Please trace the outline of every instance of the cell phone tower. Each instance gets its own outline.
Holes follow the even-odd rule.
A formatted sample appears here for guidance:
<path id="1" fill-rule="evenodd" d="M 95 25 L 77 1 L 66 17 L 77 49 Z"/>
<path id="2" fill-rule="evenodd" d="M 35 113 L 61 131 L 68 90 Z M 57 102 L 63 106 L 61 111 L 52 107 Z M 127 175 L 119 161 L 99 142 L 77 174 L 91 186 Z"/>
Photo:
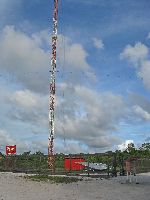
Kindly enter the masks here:
<path id="1" fill-rule="evenodd" d="M 53 26 L 52 43 L 52 52 L 51 61 L 50 78 L 50 90 L 49 107 L 49 135 L 48 152 L 48 165 L 52 172 L 55 172 L 55 167 L 54 150 L 54 133 L 55 111 L 55 84 L 56 62 L 56 57 L 57 39 L 57 27 L 58 21 L 57 23 L 58 17 L 58 0 L 54 0 L 54 4 L 53 19 Z"/>

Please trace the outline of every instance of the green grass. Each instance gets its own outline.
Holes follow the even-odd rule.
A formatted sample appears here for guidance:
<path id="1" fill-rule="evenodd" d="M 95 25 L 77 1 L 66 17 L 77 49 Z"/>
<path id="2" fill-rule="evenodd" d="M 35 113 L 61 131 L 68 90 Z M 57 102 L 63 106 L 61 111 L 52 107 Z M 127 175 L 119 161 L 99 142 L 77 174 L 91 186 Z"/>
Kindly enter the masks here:
<path id="1" fill-rule="evenodd" d="M 36 181 L 41 182 L 39 181 L 54 183 L 67 183 L 65 184 L 69 183 L 81 181 L 83 179 L 80 179 L 72 177 L 55 176 L 41 175 L 35 175 L 33 176 L 25 176 L 25 178 L 33 181 Z"/>

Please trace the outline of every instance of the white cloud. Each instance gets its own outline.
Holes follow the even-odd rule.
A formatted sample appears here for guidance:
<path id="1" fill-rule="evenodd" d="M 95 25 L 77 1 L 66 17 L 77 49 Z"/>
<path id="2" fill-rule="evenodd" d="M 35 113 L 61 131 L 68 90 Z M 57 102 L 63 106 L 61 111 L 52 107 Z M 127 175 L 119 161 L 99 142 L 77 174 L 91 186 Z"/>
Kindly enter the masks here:
<path id="1" fill-rule="evenodd" d="M 94 46 L 98 49 L 104 49 L 104 44 L 102 40 L 103 39 L 99 39 L 94 37 L 95 38 L 92 38 Z"/>
<path id="2" fill-rule="evenodd" d="M 33 38 L 35 42 L 39 47 L 43 47 L 45 45 L 47 48 L 49 46 L 50 38 L 49 31 L 47 30 L 43 30 L 37 33 L 33 33 L 31 37 Z"/>
<path id="3" fill-rule="evenodd" d="M 73 140 L 72 144 L 73 144 L 76 149 L 76 153 L 82 150 L 85 151 L 85 146 L 91 152 L 95 149 L 107 149 L 120 142 L 120 139 L 113 136 L 110 134 L 114 131 L 116 131 L 120 121 L 124 118 L 125 110 L 125 106 L 121 96 L 110 93 L 99 94 L 90 89 L 84 87 L 76 86 L 72 86 L 65 83 L 60 84 L 64 89 L 64 97 L 58 96 L 56 107 L 56 133 L 55 137 L 58 139 L 64 140 L 64 138 L 69 141 Z M 23 128 L 26 126 L 31 127 L 30 131 L 27 135 L 37 134 L 36 135 L 46 134 L 48 138 L 48 96 L 41 96 L 40 94 L 32 92 L 28 90 L 7 91 L 5 88 L 6 93 L 2 94 L 3 98 L 3 103 L 7 108 L 4 115 L 7 117 L 7 125 L 10 126 L 10 120 L 13 125 L 13 132 L 15 132 L 15 129 L 20 126 L 19 124 L 20 122 L 24 124 Z M 74 150 L 69 145 L 68 149 L 66 151 L 68 152 Z M 33 139 L 26 144 L 31 144 L 31 142 L 35 143 L 35 140 Z M 33 147 L 37 148 L 36 144 L 34 144 Z M 38 138 L 36 142 L 39 142 Z M 42 146 L 38 148 L 42 149 Z M 24 134 L 24 131 L 21 133 Z"/>
<path id="4" fill-rule="evenodd" d="M 134 45 L 136 46 L 127 45 L 123 51 L 120 55 L 121 60 L 122 59 L 126 59 L 133 64 L 138 67 L 141 62 L 145 60 L 147 58 L 148 54 L 148 50 L 147 46 L 146 46 L 143 44 L 139 42 Z"/>
<path id="5" fill-rule="evenodd" d="M 136 46 L 127 45 L 123 51 L 120 55 L 121 60 L 122 59 L 126 59 L 131 63 L 133 64 L 133 67 L 135 67 L 137 71 L 137 76 L 141 78 L 145 86 L 149 89 L 150 89 L 150 61 L 148 57 L 149 53 L 149 48 L 145 45 L 139 42 L 134 45 Z"/>
<path id="6" fill-rule="evenodd" d="M 118 131 L 118 127 L 120 122 L 126 118 L 127 113 L 126 106 L 121 96 L 109 92 L 100 94 L 95 91 L 84 86 L 70 85 L 66 83 L 63 83 L 58 87 L 62 87 L 64 91 L 64 96 L 57 96 L 56 117 L 56 123 L 55 121 L 56 128 L 55 137 L 56 141 L 55 144 L 55 148 L 56 152 L 65 152 L 67 153 L 75 151 L 76 152 L 90 152 L 106 150 L 111 149 L 115 145 L 120 144 L 120 138 L 115 137 L 112 133 Z M 8 107 L 7 111 L 9 115 L 7 115 L 7 124 L 9 127 L 10 119 L 13 124 L 13 132 L 18 128 L 20 122 L 24 124 L 23 128 L 26 126 L 30 127 L 30 132 L 26 134 L 33 139 L 28 140 L 23 146 L 25 147 L 21 150 L 24 151 L 37 149 L 46 152 L 47 145 L 48 131 L 48 96 L 42 96 L 38 93 L 33 92 L 28 90 L 20 90 L 8 92 L 6 88 L 3 99 L 5 101 L 5 105 L 11 105 L 11 107 Z M 63 140 L 67 140 L 67 147 L 65 146 L 61 148 L 57 142 L 58 138 L 63 144 Z M 41 135 L 45 136 L 45 141 L 40 141 L 37 137 Z M 32 134 L 36 134 L 36 137 L 32 138 Z M 20 145 L 19 143 L 16 144 Z"/>
<path id="7" fill-rule="evenodd" d="M 139 117 L 147 121 L 150 121 L 150 113 L 144 110 L 144 109 L 137 105 L 133 106 L 134 113 Z"/>
<path id="8" fill-rule="evenodd" d="M 144 96 L 140 94 L 135 93 L 131 93 L 129 96 L 130 113 L 129 117 L 131 125 L 132 124 L 138 124 L 139 126 L 139 123 L 144 126 L 144 124 L 147 124 L 150 120 L 150 103 L 149 99 L 148 99 Z"/>
<path id="9" fill-rule="evenodd" d="M 67 37 L 62 35 L 59 35 L 58 38 L 58 65 L 62 66 L 61 70 L 67 72 L 69 71 L 70 72 L 74 75 L 71 77 L 70 81 L 75 84 L 83 81 L 80 78 L 82 73 L 83 73 L 90 79 L 95 81 L 96 79 L 96 75 L 95 77 L 94 72 L 91 66 L 88 64 L 87 59 L 89 55 L 88 53 L 80 43 L 73 43 L 70 38 Z"/>
<path id="10" fill-rule="evenodd" d="M 138 75 L 142 80 L 145 86 L 149 89 L 150 89 L 150 60 L 147 60 L 142 63 L 140 68 L 138 72 Z"/>
<path id="11" fill-rule="evenodd" d="M 0 138 L 0 144 L 1 146 L 10 145 L 15 145 L 15 140 L 12 139 L 9 134 L 5 131 L 0 129 L 0 136 L 1 140 Z"/>
<path id="12" fill-rule="evenodd" d="M 39 102 L 37 96 L 32 93 L 28 90 L 23 90 L 25 91 L 16 91 L 12 94 L 14 95 L 11 95 L 10 100 L 11 102 L 17 104 L 15 105 L 20 105 L 22 107 L 30 109 L 30 108 L 37 107 Z"/>
<path id="13" fill-rule="evenodd" d="M 0 144 L 0 152 L 4 153 L 5 155 L 5 149 L 6 145 L 16 145 L 16 149 L 17 153 L 18 154 L 22 153 L 26 151 L 31 151 L 33 153 L 37 151 L 40 151 L 44 153 L 47 153 L 48 139 L 47 141 L 45 140 L 39 140 L 39 139 L 35 137 L 34 139 L 30 140 L 17 138 L 13 136 L 12 135 L 12 134 L 7 132 L 7 131 L 0 129 L 0 139 L 1 137 Z"/>
<path id="14" fill-rule="evenodd" d="M 144 110 L 150 113 L 150 101 L 145 97 L 139 94 L 133 93 L 131 93 L 129 97 L 132 105 L 138 105 L 139 106 Z"/>
<path id="15" fill-rule="evenodd" d="M 30 37 L 24 33 L 18 30 L 17 30 L 12 26 L 6 26 L 4 29 L 0 38 L 0 57 L 1 61 L 0 68 L 4 71 L 15 77 L 16 82 L 21 84 L 25 87 L 29 89 L 31 89 L 35 91 L 45 91 L 47 87 L 45 87 L 46 83 L 47 81 L 48 83 L 48 77 L 46 76 L 48 69 L 49 64 L 49 60 L 48 53 L 39 47 L 38 46 L 34 39 Z"/>
<path id="16" fill-rule="evenodd" d="M 34 33 L 30 36 L 22 31 L 18 30 L 13 26 L 6 26 L 3 30 L 0 36 L 0 61 L 1 59 L 0 69 L 8 74 L 14 77 L 14 82 L 19 83 L 21 87 L 37 92 L 43 93 L 48 92 L 49 79 L 50 74 L 48 73 L 50 68 L 50 58 L 48 45 L 49 41 L 49 35 L 48 30 L 44 30 L 37 33 Z M 95 80 L 95 76 L 91 67 L 87 61 L 88 54 L 82 45 L 78 43 L 74 43 L 68 38 L 60 35 L 58 38 L 58 66 L 61 66 L 59 74 L 63 73 L 63 66 L 66 71 L 71 71 L 73 75 L 70 81 L 74 83 L 81 81 L 81 72 L 83 72 L 87 77 Z"/>
<path id="17" fill-rule="evenodd" d="M 56 133 L 55 137 L 56 139 L 72 141 L 72 148 L 69 141 L 68 144 L 68 150 L 65 149 L 66 152 L 72 151 L 74 145 L 74 149 L 78 152 L 82 150 L 85 151 L 87 150 L 91 152 L 97 149 L 101 150 L 110 148 L 114 145 L 118 144 L 121 141 L 110 133 L 117 131 L 117 128 L 121 120 L 123 120 L 126 114 L 126 109 L 123 100 L 120 95 L 115 95 L 111 93 L 107 93 L 99 94 L 92 90 L 85 87 L 75 86 L 70 86 L 65 83 L 61 85 L 63 86 L 65 94 L 63 98 L 60 96 L 58 97 L 56 109 Z M 29 135 L 33 134 L 40 135 L 44 133 L 48 136 L 48 96 L 41 96 L 28 90 L 20 90 L 10 93 L 8 92 L 5 98 L 5 103 L 7 106 L 7 102 L 11 106 L 7 112 L 9 113 L 8 118 L 8 123 L 10 119 L 18 128 L 18 123 L 21 122 L 25 125 L 30 126 L 30 131 Z M 31 142 L 36 143 L 40 142 L 37 138 L 37 142 L 32 138 Z M 43 147 L 46 148 L 46 140 Z M 38 147 L 42 150 L 42 145 Z"/>
<path id="18" fill-rule="evenodd" d="M 37 132 L 34 127 L 39 127 L 37 129 L 39 133 L 45 132 L 45 130 L 48 126 L 48 96 L 41 95 L 37 93 L 32 92 L 28 90 L 18 90 L 14 91 L 8 90 L 10 89 L 6 87 L 4 88 L 0 87 L 1 91 L 1 100 L 0 98 L 1 107 L 0 107 L 3 117 L 0 121 L 4 121 L 3 118 L 8 118 L 7 119 L 7 124 L 10 124 L 6 128 L 9 129 L 9 126 L 13 126 L 14 129 L 13 132 L 19 132 L 15 129 L 18 129 L 20 123 L 22 123 L 28 127 L 28 126 L 32 127 L 33 125 L 34 129 L 34 132 Z M 32 132 L 32 128 L 30 128 L 30 130 L 29 134 L 33 133 Z"/>
<path id="19" fill-rule="evenodd" d="M 7 131 L 0 129 L 0 151 L 5 154 L 5 149 L 6 145 L 16 145 L 17 147 L 17 153 L 21 153 L 27 150 L 32 149 L 30 145 L 27 141 L 22 141 L 18 139 L 16 139 L 10 135 Z"/>
<path id="20" fill-rule="evenodd" d="M 65 135 L 66 140 L 73 140 L 72 145 L 68 147 L 68 152 L 73 150 L 77 152 L 84 151 L 86 147 L 90 151 L 112 148 L 113 145 L 120 143 L 120 138 L 113 137 L 112 133 L 118 130 L 119 123 L 126 118 L 127 113 L 126 106 L 121 96 L 109 92 L 100 94 L 96 92 L 92 89 L 88 89 L 82 79 L 80 81 L 79 76 L 81 71 L 85 72 L 88 77 L 92 74 L 92 69 L 87 60 L 88 54 L 82 45 L 77 43 L 73 43 L 69 38 L 63 36 L 59 36 L 58 53 L 59 63 L 65 64 L 65 70 L 73 72 L 72 78 L 67 82 L 66 80 L 57 86 L 56 118 L 56 138 L 63 140 Z M 1 63 L 0 68 L 7 71 L 7 73 L 14 73 L 21 88 L 14 91 L 5 91 L 5 105 L 10 104 L 6 111 L 8 113 L 7 117 L 17 126 L 17 123 L 20 122 L 30 127 L 32 133 L 40 134 L 43 132 L 48 135 L 48 95 L 41 96 L 40 93 L 47 90 L 48 92 L 48 78 L 47 73 L 49 66 L 49 57 L 47 52 L 43 48 L 44 44 L 47 44 L 48 40 L 48 34 L 47 30 L 35 33 L 30 36 L 18 30 L 11 26 L 7 26 L 3 31 L 3 34 L 1 35 L 0 52 Z M 127 52 L 125 58 L 134 57 L 134 61 L 142 60 L 146 59 L 147 51 L 142 45 L 142 55 L 142 57 L 139 52 L 136 56 L 133 50 Z M 63 92 L 63 96 L 58 92 Z M 35 139 L 30 142 L 35 143 Z M 82 81 L 82 87 L 79 85 Z M 33 146 L 38 147 L 34 143 Z M 66 60 L 64 57 L 65 53 Z M 39 140 L 36 141 L 38 144 Z"/>
<path id="21" fill-rule="evenodd" d="M 132 140 L 126 140 L 126 141 L 119 145 L 118 144 L 118 149 L 122 151 L 126 150 L 128 146 L 128 144 L 133 143 L 135 142 Z"/>
<path id="22" fill-rule="evenodd" d="M 114 145 L 120 143 L 120 139 L 113 136 L 112 133 L 117 130 L 119 124 L 126 116 L 126 106 L 121 96 L 109 92 L 100 94 L 91 89 L 87 88 L 82 78 L 78 78 L 82 70 L 89 78 L 93 72 L 91 66 L 87 63 L 88 54 L 82 45 L 77 43 L 73 43 L 69 38 L 63 36 L 63 43 L 61 40 L 59 35 L 58 52 L 58 56 L 59 64 L 65 64 L 65 71 L 71 71 L 73 75 L 69 81 L 64 80 L 62 84 L 57 85 L 56 119 L 56 139 L 64 139 L 64 132 L 65 134 L 66 140 L 73 140 L 72 147 L 76 151 L 80 151 L 86 148 L 91 151 L 95 149 L 106 149 L 110 148 Z M 9 105 L 6 111 L 8 119 L 12 121 L 15 125 L 15 129 L 17 129 L 19 123 L 23 123 L 23 127 L 27 126 L 37 134 L 41 134 L 43 132 L 48 135 L 48 113 L 49 109 L 48 104 L 48 95 L 40 95 L 43 92 L 49 91 L 48 86 L 48 77 L 47 73 L 49 70 L 49 55 L 43 48 L 44 43 L 46 44 L 48 40 L 48 35 L 46 30 L 39 33 L 35 33 L 30 36 L 18 30 L 11 26 L 6 26 L 0 38 L 0 55 L 1 63 L 0 68 L 8 73 L 13 73 L 18 83 L 17 89 L 7 92 L 4 105 Z M 39 140 L 35 141 L 33 138 L 28 144 L 39 142 Z M 62 97 L 59 92 L 63 91 L 64 95 Z M 32 147 L 38 147 L 34 143 Z M 41 143 L 41 147 L 46 144 Z M 82 83 L 82 87 L 80 87 L 80 83 Z M 69 148 L 71 151 L 71 146 Z"/>
<path id="23" fill-rule="evenodd" d="M 68 65 L 72 66 L 72 65 L 82 70 L 89 70 L 90 67 L 86 61 L 86 57 L 89 55 L 84 50 L 82 46 L 83 45 L 77 44 L 72 44 L 71 46 L 70 44 L 70 49 L 68 45 L 67 50 L 66 54 L 67 53 L 66 55 L 68 60 L 65 61 L 68 62 Z"/>
<path id="24" fill-rule="evenodd" d="M 72 154 L 81 153 L 94 153 L 94 151 L 90 148 L 87 147 L 79 142 L 74 141 L 70 140 L 64 140 L 66 141 L 60 140 L 61 141 L 56 140 L 55 143 L 54 148 L 54 152 L 57 153 L 63 153 L 67 154 L 74 153 Z M 31 143 L 38 148 L 38 150 L 42 151 L 43 153 L 43 149 L 47 149 L 48 143 L 44 140 L 36 141 L 36 140 Z"/>
<path id="25" fill-rule="evenodd" d="M 150 34 L 149 32 L 147 38 L 150 39 Z"/>
<path id="26" fill-rule="evenodd" d="M 99 94 L 90 89 L 83 87 L 75 86 L 77 87 L 72 88 L 71 99 L 66 99 L 58 106 L 62 107 L 63 104 L 63 112 L 61 113 L 63 116 L 57 119 L 56 130 L 58 137 L 64 138 L 64 131 L 65 133 L 65 138 L 70 140 L 71 139 L 83 143 L 92 148 L 106 148 L 111 146 L 121 141 L 110 134 L 114 131 L 116 131 L 120 121 L 125 117 L 126 113 L 126 109 L 123 101 L 121 96 L 110 93 Z"/>

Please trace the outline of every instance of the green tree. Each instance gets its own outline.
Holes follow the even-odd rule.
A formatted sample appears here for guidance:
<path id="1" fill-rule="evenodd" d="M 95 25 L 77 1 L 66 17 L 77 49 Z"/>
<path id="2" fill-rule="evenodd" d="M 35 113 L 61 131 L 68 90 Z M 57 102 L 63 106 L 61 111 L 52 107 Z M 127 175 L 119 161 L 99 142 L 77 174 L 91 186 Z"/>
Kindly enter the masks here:
<path id="1" fill-rule="evenodd" d="M 150 151 L 150 143 L 146 143 L 142 144 L 142 146 L 140 148 L 140 150 L 146 150 Z"/>

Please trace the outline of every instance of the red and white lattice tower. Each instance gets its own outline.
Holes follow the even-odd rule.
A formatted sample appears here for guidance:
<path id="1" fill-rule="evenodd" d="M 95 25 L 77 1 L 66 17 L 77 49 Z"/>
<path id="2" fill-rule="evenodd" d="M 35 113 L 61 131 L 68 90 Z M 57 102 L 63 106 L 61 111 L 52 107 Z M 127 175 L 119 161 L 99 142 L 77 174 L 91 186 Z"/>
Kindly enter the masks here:
<path id="1" fill-rule="evenodd" d="M 54 0 L 54 5 L 53 22 L 53 26 L 52 43 L 52 49 L 51 64 L 50 75 L 51 73 L 50 80 L 50 90 L 49 107 L 49 136 L 48 153 L 48 164 L 50 169 L 54 172 L 55 170 L 55 163 L 53 151 L 54 145 L 54 131 L 55 113 L 55 82 L 56 64 L 56 56 L 57 38 L 57 29 L 58 11 L 58 0 Z"/>

